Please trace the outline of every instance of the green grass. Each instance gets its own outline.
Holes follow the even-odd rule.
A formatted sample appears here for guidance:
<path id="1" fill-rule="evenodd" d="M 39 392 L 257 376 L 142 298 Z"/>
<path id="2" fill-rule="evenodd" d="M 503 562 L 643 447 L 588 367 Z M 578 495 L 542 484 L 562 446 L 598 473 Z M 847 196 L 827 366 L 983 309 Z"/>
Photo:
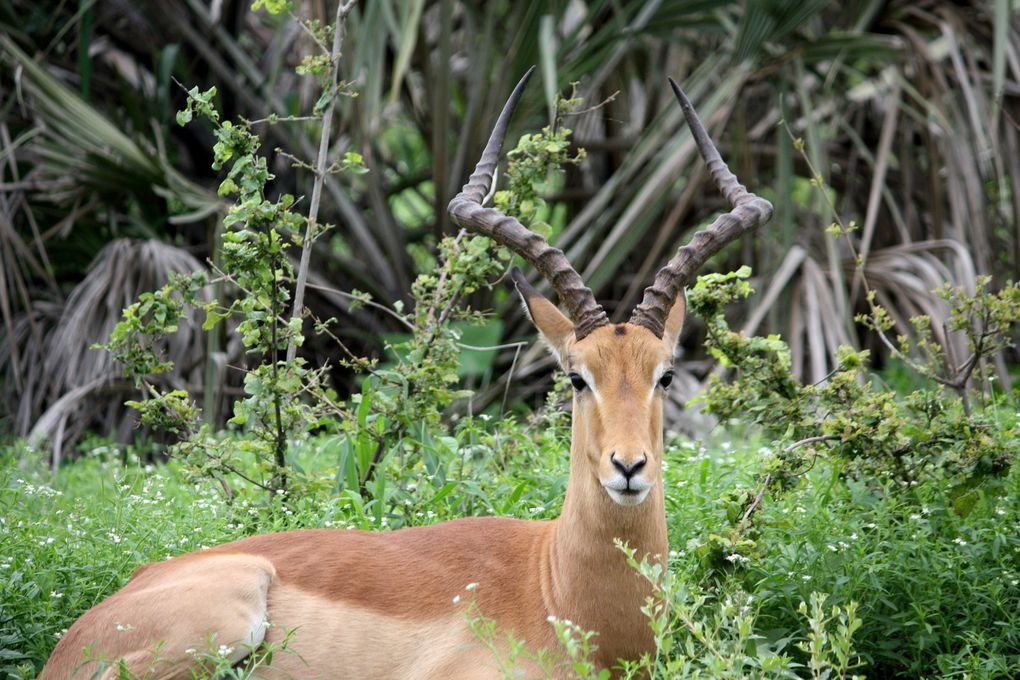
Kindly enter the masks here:
<path id="1" fill-rule="evenodd" d="M 668 447 L 665 477 L 671 546 L 670 569 L 683 589 L 706 598 L 698 613 L 705 621 L 726 620 L 727 601 L 740 600 L 755 634 L 726 653 L 752 656 L 764 649 L 779 652 L 800 675 L 811 678 L 807 655 L 794 646 L 809 635 L 808 621 L 797 609 L 815 593 L 829 593 L 828 606 L 858 603 L 863 625 L 852 640 L 868 677 L 1013 677 L 1020 661 L 1020 470 L 961 496 L 936 478 L 904 489 L 843 480 L 832 463 L 822 460 L 784 498 L 767 499 L 736 559 L 720 548 L 715 535 L 729 535 L 734 493 L 743 487 L 752 491 L 765 449 L 752 439 L 747 443 L 714 442 L 703 447 L 678 439 Z M 432 442 L 431 453 L 418 463 L 390 461 L 384 483 L 372 484 L 364 495 L 336 487 L 337 449 L 335 440 L 313 440 L 295 454 L 296 461 L 319 482 L 274 511 L 256 491 L 236 487 L 233 503 L 226 500 L 221 486 L 213 480 L 193 481 L 179 464 L 145 465 L 131 454 L 93 443 L 86 456 L 53 474 L 23 462 L 30 459 L 11 449 L 0 457 L 0 677 L 31 677 L 42 665 L 59 636 L 79 614 L 121 586 L 138 565 L 252 534 L 306 527 L 351 527 L 376 530 L 436 522 L 469 514 L 504 514 L 531 519 L 557 515 L 567 475 L 567 432 L 562 422 L 531 427 L 478 420 L 461 424 L 454 436 Z M 682 629 L 673 635 L 682 643 L 691 631 Z"/>

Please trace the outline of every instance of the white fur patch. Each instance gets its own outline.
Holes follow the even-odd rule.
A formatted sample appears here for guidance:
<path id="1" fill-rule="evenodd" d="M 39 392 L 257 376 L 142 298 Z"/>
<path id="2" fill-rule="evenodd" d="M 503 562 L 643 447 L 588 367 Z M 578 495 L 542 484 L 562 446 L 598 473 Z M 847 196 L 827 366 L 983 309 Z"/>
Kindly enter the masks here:
<path id="1" fill-rule="evenodd" d="M 664 374 L 672 367 L 672 362 L 664 361 L 657 366 L 653 374 L 655 377 L 647 396 L 647 401 L 650 402 L 654 398 L 655 392 L 659 385 L 659 382 Z"/>
<path id="2" fill-rule="evenodd" d="M 598 391 L 593 375 L 586 367 L 579 366 L 574 369 L 584 380 L 586 384 L 598 402 L 602 401 L 601 397 Z"/>
<path id="3" fill-rule="evenodd" d="M 261 645 L 264 640 L 269 627 L 268 618 L 268 611 L 263 611 L 251 621 L 248 635 L 237 645 L 233 648 L 233 652 L 229 656 L 231 663 L 235 664 L 248 656 Z"/>

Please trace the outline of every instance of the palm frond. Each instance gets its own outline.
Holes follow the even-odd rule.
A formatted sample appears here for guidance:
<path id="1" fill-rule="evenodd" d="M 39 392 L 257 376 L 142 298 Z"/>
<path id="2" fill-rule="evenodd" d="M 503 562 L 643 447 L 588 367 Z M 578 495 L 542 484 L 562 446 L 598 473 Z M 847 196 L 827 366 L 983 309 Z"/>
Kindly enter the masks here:
<path id="1" fill-rule="evenodd" d="M 107 432 L 129 431 L 132 416 L 122 408 L 126 395 L 136 392 L 132 384 L 122 379 L 121 368 L 106 351 L 93 349 L 93 344 L 106 342 L 121 317 L 122 310 L 136 300 L 141 293 L 157 289 L 166 282 L 170 273 L 188 273 L 205 269 L 187 252 L 159 241 L 119 239 L 108 244 L 97 257 L 83 281 L 73 289 L 63 306 L 39 302 L 19 320 L 6 345 L 5 353 L 16 351 L 24 358 L 19 365 L 9 364 L 5 400 L 17 405 L 14 433 L 37 440 L 48 439 L 57 460 L 66 443 L 76 441 L 92 427 Z M 172 388 L 200 393 L 205 368 L 206 344 L 200 321 L 190 317 L 161 347 L 166 358 L 174 363 L 175 371 L 162 377 Z"/>

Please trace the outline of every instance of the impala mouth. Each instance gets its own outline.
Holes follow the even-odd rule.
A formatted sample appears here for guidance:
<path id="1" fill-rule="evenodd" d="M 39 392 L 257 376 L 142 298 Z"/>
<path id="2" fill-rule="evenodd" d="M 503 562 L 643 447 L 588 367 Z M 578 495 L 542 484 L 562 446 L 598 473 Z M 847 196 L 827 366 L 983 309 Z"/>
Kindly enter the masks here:
<path id="1" fill-rule="evenodd" d="M 635 477 L 628 479 L 620 475 L 610 480 L 601 483 L 612 500 L 619 505 L 630 507 L 640 505 L 647 497 L 652 485 L 642 479 Z"/>

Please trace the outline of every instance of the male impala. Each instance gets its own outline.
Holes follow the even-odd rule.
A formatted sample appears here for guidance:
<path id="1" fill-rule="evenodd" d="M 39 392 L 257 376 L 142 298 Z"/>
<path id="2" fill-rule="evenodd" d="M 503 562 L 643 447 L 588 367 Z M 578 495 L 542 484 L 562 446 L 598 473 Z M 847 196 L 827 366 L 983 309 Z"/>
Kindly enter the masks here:
<path id="1" fill-rule="evenodd" d="M 84 614 L 59 641 L 41 678 L 91 677 L 98 664 L 83 662 L 83 649 L 90 648 L 92 658 L 122 660 L 134 673 L 163 678 L 191 677 L 194 650 L 207 650 L 208 640 L 231 647 L 238 662 L 261 643 L 279 641 L 286 630 L 294 630 L 287 652 L 277 653 L 262 675 L 283 678 L 500 678 L 497 659 L 470 632 L 458 595 L 476 600 L 479 613 L 534 650 L 557 648 L 549 616 L 565 617 L 598 634 L 596 662 L 607 668 L 654 650 L 650 630 L 640 609 L 651 588 L 627 564 L 613 539 L 623 540 L 642 555 L 658 560 L 668 552 L 661 470 L 663 399 L 672 377 L 673 350 L 686 312 L 682 290 L 705 260 L 734 238 L 770 219 L 772 204 L 747 192 L 726 167 L 682 91 L 670 80 L 716 184 L 734 208 L 700 233 L 661 270 L 627 323 L 613 325 L 561 251 L 511 217 L 480 205 L 489 189 L 510 119 L 532 71 L 516 87 L 500 115 L 473 175 L 448 208 L 454 223 L 505 244 L 533 265 L 549 282 L 570 315 L 566 317 L 513 270 L 514 283 L 532 320 L 574 384 L 570 477 L 561 516 L 552 522 L 483 517 L 381 533 L 334 530 L 310 530 L 261 535 L 141 567 L 122 589 Z"/>

